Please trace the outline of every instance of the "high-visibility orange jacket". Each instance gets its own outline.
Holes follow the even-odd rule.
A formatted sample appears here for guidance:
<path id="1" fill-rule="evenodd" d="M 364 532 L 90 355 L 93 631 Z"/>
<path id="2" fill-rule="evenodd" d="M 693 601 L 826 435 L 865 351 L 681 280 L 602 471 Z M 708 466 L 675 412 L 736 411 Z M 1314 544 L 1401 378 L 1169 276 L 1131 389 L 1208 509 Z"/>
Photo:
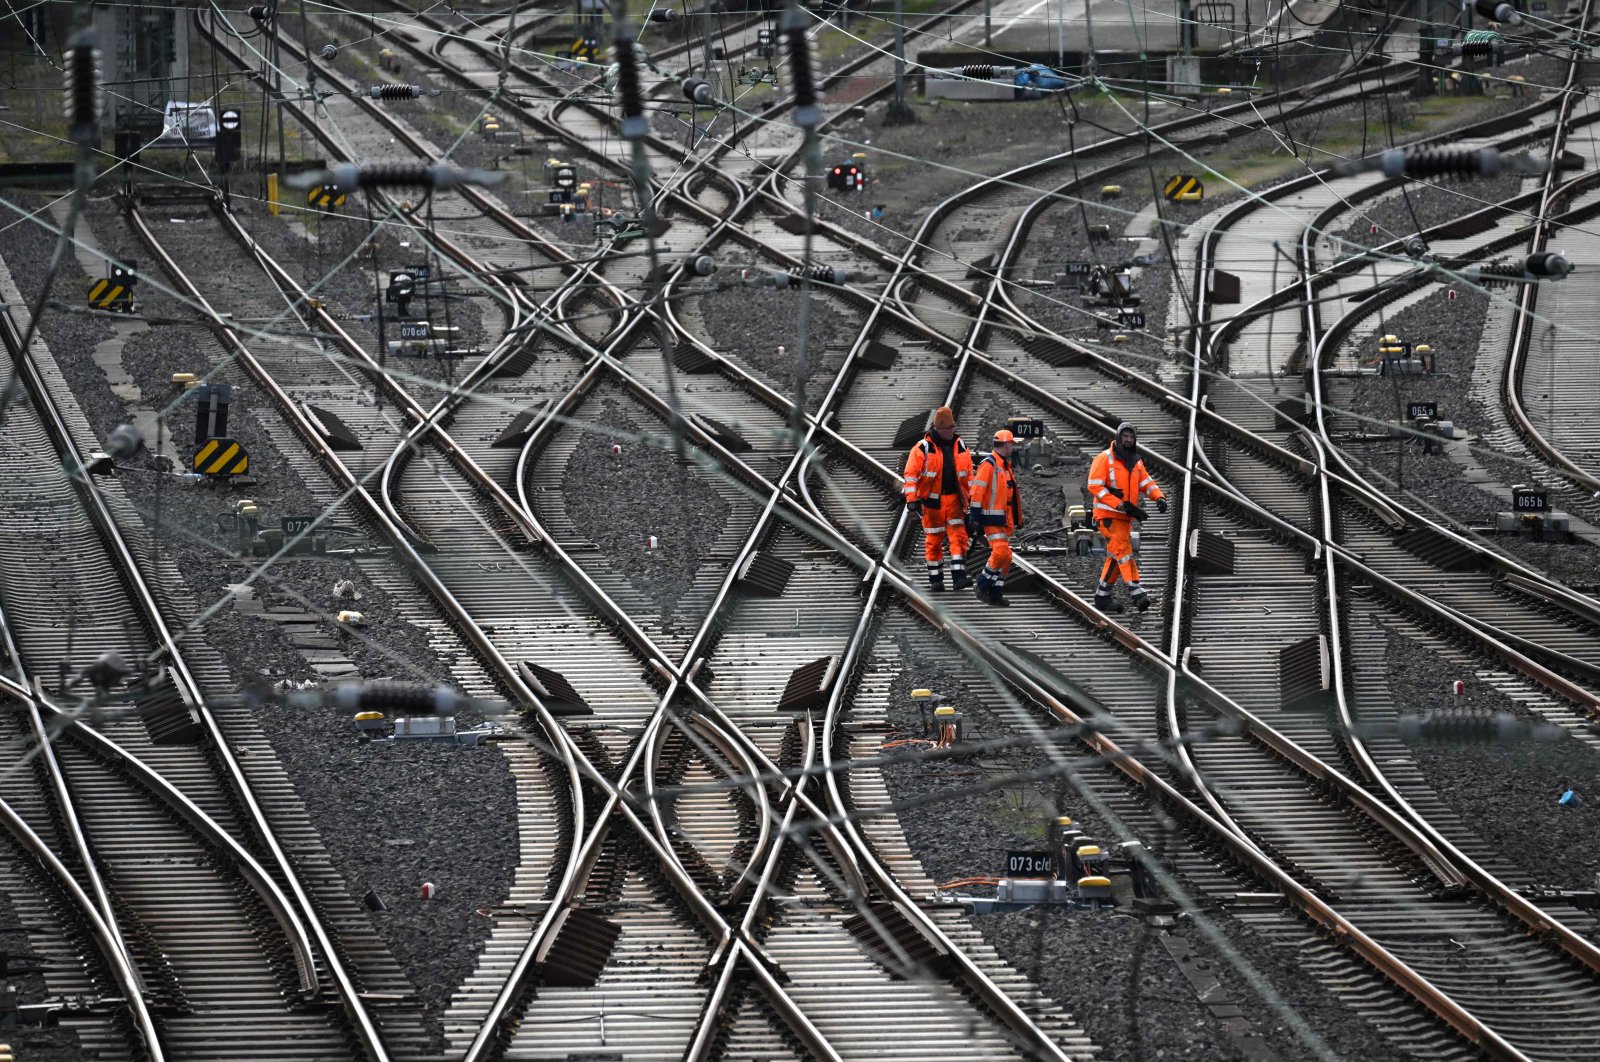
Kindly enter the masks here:
<path id="1" fill-rule="evenodd" d="M 1156 501 L 1163 498 L 1163 493 L 1145 468 L 1142 458 L 1135 459 L 1131 467 L 1114 456 L 1114 443 L 1094 457 L 1087 481 L 1088 489 L 1094 501 L 1093 521 L 1104 519 L 1131 520 L 1132 516 L 1118 508 L 1125 500 L 1138 504 L 1144 496 Z"/>
<path id="2" fill-rule="evenodd" d="M 907 459 L 904 472 L 903 493 L 907 502 L 941 496 L 941 485 L 944 473 L 944 455 L 932 433 L 926 433 L 923 439 L 912 446 Z M 962 508 L 966 506 L 972 467 L 971 454 L 958 434 L 951 445 L 955 460 L 955 477 Z"/>
<path id="3" fill-rule="evenodd" d="M 983 457 L 975 466 L 970 487 L 970 505 L 978 510 L 978 520 L 985 530 L 1002 529 L 1008 533 L 1023 524 L 1020 495 L 1011 466 L 1002 456 L 991 452 Z"/>

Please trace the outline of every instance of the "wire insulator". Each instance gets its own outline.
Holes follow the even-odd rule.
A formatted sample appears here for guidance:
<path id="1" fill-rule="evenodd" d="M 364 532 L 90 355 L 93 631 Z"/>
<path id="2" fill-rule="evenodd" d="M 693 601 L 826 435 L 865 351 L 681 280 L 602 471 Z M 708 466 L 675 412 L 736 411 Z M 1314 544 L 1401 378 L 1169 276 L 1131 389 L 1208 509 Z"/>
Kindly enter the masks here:
<path id="1" fill-rule="evenodd" d="M 1494 41 L 1477 40 L 1457 42 L 1453 44 L 1451 50 L 1453 54 L 1471 59 L 1494 59 L 1500 51 L 1500 42 Z"/>
<path id="2" fill-rule="evenodd" d="M 271 18 L 275 12 L 273 6 L 261 4 L 251 5 L 247 10 L 249 17 L 258 22 L 264 22 Z"/>
<path id="3" fill-rule="evenodd" d="M 1524 264 L 1525 271 L 1533 276 L 1548 277 L 1564 277 L 1573 271 L 1574 266 L 1564 253 L 1545 251 L 1528 256 Z"/>
<path id="4" fill-rule="evenodd" d="M 634 30 L 630 23 L 618 22 L 614 36 L 622 119 L 619 127 L 623 138 L 632 141 L 642 140 L 648 133 L 650 123 L 644 116 L 644 97 Z"/>
<path id="5" fill-rule="evenodd" d="M 330 43 L 322 46 L 320 53 L 321 58 L 325 61 L 332 61 L 338 56 L 338 49 L 336 45 Z"/>
<path id="6" fill-rule="evenodd" d="M 470 184 L 494 183 L 495 175 L 462 169 L 444 164 L 429 164 L 418 162 L 392 162 L 390 163 L 342 164 L 330 168 L 326 175 L 317 175 L 313 179 L 325 184 L 331 183 L 341 191 L 348 192 L 358 189 L 393 188 L 417 188 L 448 189 Z"/>
<path id="7" fill-rule="evenodd" d="M 80 143 L 98 140 L 98 121 L 103 108 L 103 92 L 100 73 L 101 53 L 94 45 L 93 29 L 84 29 L 75 34 L 70 44 L 65 67 L 65 111 L 72 139 Z"/>
<path id="8" fill-rule="evenodd" d="M 965 77 L 978 80 L 992 80 L 995 76 L 995 67 L 990 64 L 976 64 L 962 67 L 961 72 Z"/>
<path id="9" fill-rule="evenodd" d="M 1424 178 L 1457 176 L 1462 177 L 1496 177 L 1504 170 L 1504 161 L 1500 153 L 1492 148 L 1476 149 L 1425 148 L 1420 150 L 1392 149 L 1382 152 L 1378 157 L 1378 168 L 1388 177 Z"/>
<path id="10" fill-rule="evenodd" d="M 682 92 L 685 98 L 699 105 L 708 106 L 714 105 L 715 101 L 711 85 L 705 81 L 698 79 L 686 79 L 682 85 Z"/>
<path id="11" fill-rule="evenodd" d="M 669 8 L 658 8 L 651 11 L 649 17 L 649 21 L 660 23 L 668 23 L 677 21 L 682 17 L 677 10 Z"/>
<path id="12" fill-rule="evenodd" d="M 377 681 L 364 684 L 348 684 L 340 686 L 335 690 L 333 701 L 338 708 L 354 711 L 376 710 L 398 715 L 455 715 L 464 705 L 464 700 L 454 690 L 444 686 L 430 687 L 390 681 Z"/>
<path id="13" fill-rule="evenodd" d="M 714 257 L 708 254 L 697 254 L 689 257 L 686 262 L 686 270 L 691 275 L 705 277 L 717 272 L 717 265 Z"/>
<path id="14" fill-rule="evenodd" d="M 1491 21 L 1516 25 L 1521 25 L 1522 17 L 1513 5 L 1502 0 L 1475 0 L 1474 9 L 1479 16 Z"/>
<path id="15" fill-rule="evenodd" d="M 1422 235 L 1414 235 L 1406 240 L 1404 247 L 1405 253 L 1411 258 L 1421 258 L 1428 253 L 1428 246 Z"/>
<path id="16" fill-rule="evenodd" d="M 800 7 L 791 7 L 786 10 L 781 23 L 781 30 L 785 38 L 790 61 L 789 67 L 795 104 L 794 121 L 799 128 L 809 131 L 820 125 L 823 115 L 818 102 L 817 77 L 810 40 L 806 33 L 811 21 Z"/>
<path id="17" fill-rule="evenodd" d="M 422 91 L 421 86 L 397 83 L 385 83 L 369 87 L 369 94 L 372 99 L 389 100 L 414 99 L 421 95 Z"/>
<path id="18" fill-rule="evenodd" d="M 822 265 L 815 265 L 807 269 L 797 265 L 788 269 L 788 275 L 797 280 L 807 276 L 813 281 L 826 284 L 843 285 L 848 279 L 848 271 L 831 266 Z"/>
<path id="19" fill-rule="evenodd" d="M 1449 743 L 1483 743 L 1504 744 L 1521 740 L 1552 740 L 1564 736 L 1564 731 L 1552 724 L 1531 724 L 1510 713 L 1497 712 L 1490 714 L 1468 714 L 1400 715 L 1396 722 L 1396 731 L 1402 741 L 1429 741 Z"/>

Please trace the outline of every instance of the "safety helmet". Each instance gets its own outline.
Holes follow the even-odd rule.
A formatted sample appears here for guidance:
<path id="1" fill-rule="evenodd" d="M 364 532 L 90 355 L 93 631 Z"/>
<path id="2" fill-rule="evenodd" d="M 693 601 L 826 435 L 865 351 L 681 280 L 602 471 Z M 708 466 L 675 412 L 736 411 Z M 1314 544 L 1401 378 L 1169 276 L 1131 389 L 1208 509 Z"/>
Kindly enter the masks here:
<path id="1" fill-rule="evenodd" d="M 1014 435 L 1009 429 L 1000 429 L 993 435 L 993 443 L 997 446 L 1004 444 L 1014 443 L 1016 440 Z"/>

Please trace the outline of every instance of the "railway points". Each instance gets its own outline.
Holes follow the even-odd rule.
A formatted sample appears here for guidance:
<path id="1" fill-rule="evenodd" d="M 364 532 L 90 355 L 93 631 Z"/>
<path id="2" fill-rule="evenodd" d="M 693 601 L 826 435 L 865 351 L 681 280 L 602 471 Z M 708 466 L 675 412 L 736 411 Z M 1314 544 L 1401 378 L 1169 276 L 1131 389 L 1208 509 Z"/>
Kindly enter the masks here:
<path id="1" fill-rule="evenodd" d="M 632 1059 L 1597 1058 L 1600 886 L 1590 819 L 1600 741 L 1600 521 L 1587 295 L 1599 259 L 1588 1 L 1483 3 L 1445 18 L 1427 5 L 1184 0 L 1134 10 L 1107 0 L 432 7 L 403 0 L 294 8 L 276 1 L 238 9 L 143 3 L 141 20 L 55 1 L 14 13 L 0 269 L 0 699 L 11 707 L 0 792 L 0 1015 L 27 1058 Z M 34 100 L 68 73 L 66 119 Z"/>

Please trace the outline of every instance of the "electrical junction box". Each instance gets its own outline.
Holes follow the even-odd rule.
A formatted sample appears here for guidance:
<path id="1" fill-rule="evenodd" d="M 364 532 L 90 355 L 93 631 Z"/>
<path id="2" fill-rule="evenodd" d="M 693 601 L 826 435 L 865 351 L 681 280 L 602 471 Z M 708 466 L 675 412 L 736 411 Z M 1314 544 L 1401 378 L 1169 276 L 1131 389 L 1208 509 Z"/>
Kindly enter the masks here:
<path id="1" fill-rule="evenodd" d="M 1067 883 L 1057 879 L 1001 879 L 998 884 L 996 900 L 1001 903 L 1064 903 L 1068 900 Z"/>

